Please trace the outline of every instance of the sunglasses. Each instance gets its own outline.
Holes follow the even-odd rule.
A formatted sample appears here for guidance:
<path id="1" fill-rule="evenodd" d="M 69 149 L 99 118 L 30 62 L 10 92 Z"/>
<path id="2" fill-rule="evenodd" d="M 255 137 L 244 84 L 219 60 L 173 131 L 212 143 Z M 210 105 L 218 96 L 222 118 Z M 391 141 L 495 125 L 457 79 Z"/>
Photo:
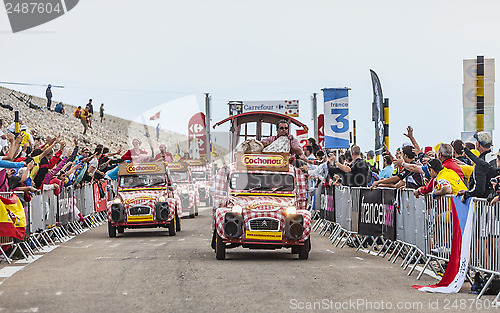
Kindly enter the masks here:
<path id="1" fill-rule="evenodd" d="M 288 130 L 288 127 L 281 127 L 278 129 L 283 130 Z"/>

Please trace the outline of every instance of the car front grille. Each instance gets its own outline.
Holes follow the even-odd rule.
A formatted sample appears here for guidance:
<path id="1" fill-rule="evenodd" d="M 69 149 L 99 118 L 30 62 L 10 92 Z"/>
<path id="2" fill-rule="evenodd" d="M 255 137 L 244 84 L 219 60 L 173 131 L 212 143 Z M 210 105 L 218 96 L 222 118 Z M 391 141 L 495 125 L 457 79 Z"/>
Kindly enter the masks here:
<path id="1" fill-rule="evenodd" d="M 129 210 L 129 214 L 132 215 L 149 215 L 150 213 L 150 208 L 145 206 L 134 206 L 136 207 L 131 207 Z"/>
<path id="2" fill-rule="evenodd" d="M 279 231 L 280 224 L 278 220 L 276 220 L 268 218 L 258 218 L 250 220 L 250 229 L 253 230 Z"/>
<path id="3" fill-rule="evenodd" d="M 205 188 L 198 188 L 198 190 L 200 198 L 204 199 L 206 197 L 206 193 Z"/>

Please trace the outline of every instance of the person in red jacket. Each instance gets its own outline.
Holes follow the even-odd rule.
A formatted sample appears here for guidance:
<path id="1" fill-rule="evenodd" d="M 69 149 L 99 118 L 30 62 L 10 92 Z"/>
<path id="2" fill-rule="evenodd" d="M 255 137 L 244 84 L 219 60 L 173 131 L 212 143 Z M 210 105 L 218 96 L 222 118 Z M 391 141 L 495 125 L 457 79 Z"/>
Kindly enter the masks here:
<path id="1" fill-rule="evenodd" d="M 133 149 L 128 150 L 121 158 L 121 159 L 125 161 L 127 160 L 139 162 L 143 161 L 147 161 L 148 153 L 148 152 L 143 149 L 139 149 L 142 143 L 140 139 L 136 138 L 132 140 Z"/>
<path id="2" fill-rule="evenodd" d="M 173 155 L 169 152 L 166 151 L 166 146 L 163 144 L 161 144 L 159 148 L 160 148 L 160 153 L 158 153 L 155 157 L 153 161 L 161 160 L 165 162 L 173 162 Z"/>

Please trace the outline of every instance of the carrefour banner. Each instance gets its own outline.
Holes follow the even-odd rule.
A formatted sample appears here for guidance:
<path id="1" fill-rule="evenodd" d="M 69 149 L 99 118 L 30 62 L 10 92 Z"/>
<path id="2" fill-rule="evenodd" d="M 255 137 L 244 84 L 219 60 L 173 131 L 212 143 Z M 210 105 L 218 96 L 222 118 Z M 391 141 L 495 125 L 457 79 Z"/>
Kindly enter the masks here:
<path id="1" fill-rule="evenodd" d="M 324 104 L 324 136 L 325 148 L 349 148 L 350 144 L 349 127 L 348 89 L 346 88 L 323 88 Z"/>

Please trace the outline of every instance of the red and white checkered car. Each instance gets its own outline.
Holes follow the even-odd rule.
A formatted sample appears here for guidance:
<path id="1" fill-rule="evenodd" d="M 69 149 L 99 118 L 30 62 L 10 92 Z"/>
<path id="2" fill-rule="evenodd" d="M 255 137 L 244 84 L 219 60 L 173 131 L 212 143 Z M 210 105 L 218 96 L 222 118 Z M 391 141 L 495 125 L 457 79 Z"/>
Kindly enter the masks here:
<path id="1" fill-rule="evenodd" d="M 306 209 L 306 179 L 303 173 L 291 165 L 288 172 L 253 171 L 241 171 L 236 169 L 235 164 L 220 168 L 216 176 L 212 227 L 216 229 L 216 234 L 225 242 L 243 244 L 255 244 L 255 243 L 286 246 L 303 245 L 310 235 L 311 225 L 311 214 Z M 247 174 L 254 173 L 274 175 L 279 174 L 285 174 L 292 175 L 294 179 L 294 191 L 252 190 L 232 190 L 230 185 L 233 174 Z M 238 238 L 230 237 L 225 229 L 225 222 L 234 221 L 233 216 L 241 214 L 242 231 L 237 231 Z M 300 223 L 303 228 L 296 227 L 294 236 L 288 233 L 291 227 L 287 227 L 287 223 Z M 299 228 L 300 234 L 296 233 Z"/>

